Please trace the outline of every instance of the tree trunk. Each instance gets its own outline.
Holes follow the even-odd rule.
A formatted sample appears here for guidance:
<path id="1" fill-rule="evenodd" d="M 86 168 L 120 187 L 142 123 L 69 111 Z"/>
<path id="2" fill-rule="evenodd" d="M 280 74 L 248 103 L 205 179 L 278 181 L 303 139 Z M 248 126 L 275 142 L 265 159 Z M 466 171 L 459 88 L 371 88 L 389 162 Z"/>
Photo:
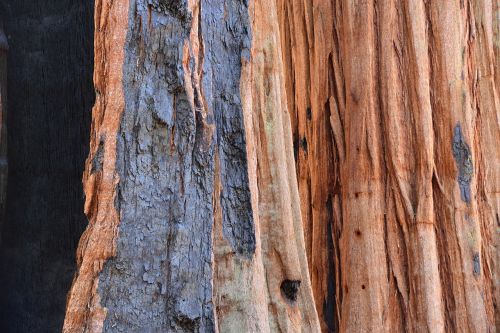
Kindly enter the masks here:
<path id="1" fill-rule="evenodd" d="M 278 0 L 280 27 L 288 105 L 292 121 L 301 204 L 309 266 L 316 303 L 323 330 L 348 332 L 447 331 L 492 332 L 499 323 L 499 312 L 495 310 L 499 300 L 499 179 L 500 143 L 498 96 L 499 40 L 498 1 L 334 1 L 328 0 L 309 2 Z"/>
<path id="2" fill-rule="evenodd" d="M 2 127 L 0 131 L 0 209 L 5 202 L 5 216 L 0 216 L 1 239 L 0 246 L 0 332 L 10 333 L 29 332 L 59 332 L 64 322 L 66 299 L 76 267 L 75 250 L 86 223 L 83 207 L 81 176 L 89 145 L 90 111 L 94 98 L 92 81 L 93 45 L 93 0 L 0 0 L 0 14 L 8 44 L 8 65 L 5 73 L 6 41 L 0 33 L 0 116 Z M 3 196 L 7 175 L 4 157 L 8 157 L 8 179 L 6 202 Z M 4 118 L 4 107 L 8 98 L 8 119 Z M 4 130 L 8 124 L 8 135 Z"/>
<path id="3" fill-rule="evenodd" d="M 499 87 L 499 40 L 498 1 L 425 1 L 149 0 L 95 0 L 95 87 L 97 96 L 93 112 L 90 153 L 84 174 L 85 210 L 90 223 L 80 241 L 77 256 L 78 270 L 69 293 L 64 332 L 298 332 L 455 332 L 494 332 L 499 323 L 499 251 L 500 158 Z"/>
<path id="4" fill-rule="evenodd" d="M 84 177 L 86 198 L 85 211 L 89 218 L 89 226 L 81 240 L 78 253 L 79 270 L 69 295 L 64 331 L 147 331 L 209 332 L 216 329 L 227 332 L 293 330 L 316 331 L 319 326 L 308 275 L 293 156 L 289 116 L 286 108 L 277 14 L 274 2 L 215 1 L 122 1 L 96 1 L 95 80 L 97 99 L 93 112 L 91 150 Z"/>
<path id="5" fill-rule="evenodd" d="M 0 15 L 0 246 L 1 244 L 3 222 L 5 218 L 6 194 L 7 190 L 8 168 L 7 145 L 7 65 L 8 41 L 3 29 L 3 21 Z"/>

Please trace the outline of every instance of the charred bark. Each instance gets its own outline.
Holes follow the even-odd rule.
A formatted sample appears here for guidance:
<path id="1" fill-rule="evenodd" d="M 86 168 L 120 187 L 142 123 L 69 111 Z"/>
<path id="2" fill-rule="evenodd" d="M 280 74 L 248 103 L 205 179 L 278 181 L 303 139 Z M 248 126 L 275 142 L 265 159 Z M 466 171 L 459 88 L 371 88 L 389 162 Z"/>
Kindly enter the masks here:
<path id="1" fill-rule="evenodd" d="M 308 275 L 292 152 L 289 119 L 284 98 L 276 8 L 274 3 L 232 0 L 186 1 L 100 0 L 96 2 L 96 64 L 94 78 L 98 97 L 93 112 L 90 153 L 84 177 L 86 197 L 85 210 L 90 223 L 80 242 L 78 253 L 78 271 L 70 291 L 64 328 L 65 332 L 102 331 L 201 332 L 224 331 L 239 332 L 289 330 L 316 331 L 319 327 Z"/>
<path id="2" fill-rule="evenodd" d="M 7 38 L 3 30 L 3 20 L 0 15 L 0 245 L 1 247 L 2 233 L 2 228 L 5 217 L 6 197 L 8 173 L 7 142 L 7 65 L 8 43 Z"/>
<path id="3" fill-rule="evenodd" d="M 7 194 L 5 219 L 1 220 L 2 234 L 0 262 L 0 332 L 56 332 L 62 329 L 67 291 L 70 287 L 75 268 L 75 252 L 78 241 L 86 225 L 86 220 L 82 210 L 83 203 L 81 179 L 85 157 L 88 152 L 88 141 L 93 94 L 92 79 L 93 48 L 92 1 L 54 0 L 41 1 L 5 0 L 0 2 L 1 15 L 4 20 L 4 29 L 9 45 L 7 74 L 8 90 L 4 91 L 3 80 L 1 89 L 2 109 L 5 95 L 8 95 L 8 148 L 6 152 L 9 161 Z M 4 157 L 5 129 L 2 115 L 1 150 L 0 157 Z M 3 62 L 5 41 L 0 39 L 0 53 Z M 0 183 L 3 187 L 5 179 L 2 172 Z M 2 66 L 0 77 L 5 78 Z"/>

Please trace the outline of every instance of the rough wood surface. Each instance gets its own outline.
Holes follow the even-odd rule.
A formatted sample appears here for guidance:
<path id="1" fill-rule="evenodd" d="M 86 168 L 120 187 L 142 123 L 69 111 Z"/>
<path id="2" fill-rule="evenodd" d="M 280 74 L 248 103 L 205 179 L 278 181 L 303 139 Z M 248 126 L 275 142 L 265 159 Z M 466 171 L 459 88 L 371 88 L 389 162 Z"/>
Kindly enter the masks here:
<path id="1" fill-rule="evenodd" d="M 95 81 L 97 101 L 93 111 L 91 150 L 84 177 L 86 197 L 85 210 L 91 222 L 80 242 L 78 254 L 78 271 L 69 296 L 64 332 L 142 332 L 317 331 L 319 327 L 307 270 L 288 114 L 286 106 L 276 8 L 274 2 L 229 0 L 183 1 L 116 1 L 96 0 L 96 36 Z"/>
<path id="2" fill-rule="evenodd" d="M 307 250 L 315 299 L 323 330 L 347 332 L 411 331 L 416 332 L 493 332 L 499 324 L 499 311 L 495 310 L 499 300 L 499 167 L 500 158 L 499 101 L 498 97 L 499 39 L 498 1 L 290 1 L 280 0 L 278 7 L 288 103 L 292 121 L 299 187 Z"/>
<path id="3" fill-rule="evenodd" d="M 78 271 L 69 295 L 64 332 L 338 332 L 494 332 L 499 324 L 499 195 L 500 135 L 499 112 L 499 36 L 498 1 L 323 0 L 311 1 L 261 0 L 100 0 L 96 2 L 95 76 L 97 99 L 93 112 L 91 147 L 84 178 L 89 226 L 79 244 Z"/>

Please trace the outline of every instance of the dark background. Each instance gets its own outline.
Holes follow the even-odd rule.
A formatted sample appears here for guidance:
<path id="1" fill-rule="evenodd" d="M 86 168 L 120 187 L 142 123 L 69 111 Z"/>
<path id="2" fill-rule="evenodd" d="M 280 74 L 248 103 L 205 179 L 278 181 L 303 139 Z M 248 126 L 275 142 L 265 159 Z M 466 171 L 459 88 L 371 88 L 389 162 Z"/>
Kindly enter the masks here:
<path id="1" fill-rule="evenodd" d="M 63 323 L 66 298 L 75 270 L 75 251 L 79 238 L 87 223 L 83 210 L 84 199 L 81 180 L 85 159 L 88 153 L 89 131 L 94 94 L 92 81 L 93 61 L 93 0 L 0 0 L 0 14 L 9 43 L 8 70 L 8 157 L 9 167 L 6 214 L 0 223 L 2 228 L 0 250 L 0 332 L 60 332 Z"/>

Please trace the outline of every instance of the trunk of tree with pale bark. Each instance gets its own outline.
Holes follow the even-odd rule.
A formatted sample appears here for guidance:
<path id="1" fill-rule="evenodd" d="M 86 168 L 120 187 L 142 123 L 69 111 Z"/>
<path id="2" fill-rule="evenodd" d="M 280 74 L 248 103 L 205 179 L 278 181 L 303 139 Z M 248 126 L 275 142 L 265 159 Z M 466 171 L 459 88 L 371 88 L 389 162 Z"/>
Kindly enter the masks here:
<path id="1" fill-rule="evenodd" d="M 90 150 L 83 177 L 85 203 L 83 208 L 89 222 L 77 248 L 76 272 L 67 299 L 63 332 L 495 332 L 500 325 L 499 303 L 500 155 L 499 69 L 500 25 L 500 1 L 346 0 L 95 0 L 94 67 L 95 102 L 90 133 Z"/>

